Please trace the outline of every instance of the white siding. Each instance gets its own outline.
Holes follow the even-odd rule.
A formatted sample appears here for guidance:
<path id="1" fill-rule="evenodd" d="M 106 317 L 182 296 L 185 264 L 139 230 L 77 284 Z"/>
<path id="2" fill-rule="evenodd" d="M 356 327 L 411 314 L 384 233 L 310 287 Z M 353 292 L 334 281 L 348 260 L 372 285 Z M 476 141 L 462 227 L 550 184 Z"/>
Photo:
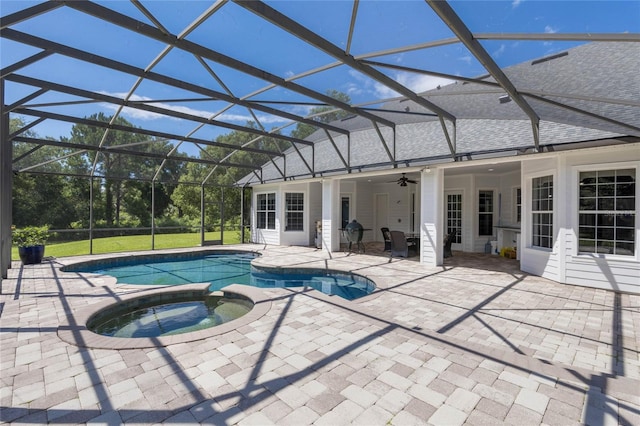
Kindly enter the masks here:
<path id="1" fill-rule="evenodd" d="M 444 173 L 442 169 L 432 169 L 429 173 L 423 172 L 421 178 L 422 197 L 420 207 L 421 207 L 422 237 L 420 244 L 421 250 L 421 262 L 431 266 L 436 266 L 442 264 L 443 260 L 443 244 L 444 236 L 442 231 L 443 225 L 443 201 Z"/>
<path id="2" fill-rule="evenodd" d="M 558 239 L 559 233 L 559 210 L 566 208 L 566 203 L 561 202 L 559 197 L 561 193 L 559 189 L 562 185 L 557 178 L 557 158 L 536 158 L 522 162 L 522 202 L 523 206 L 521 228 L 521 270 L 560 282 L 562 275 L 562 267 L 560 263 L 560 254 L 559 249 L 561 245 Z M 553 223 L 554 242 L 552 250 L 532 246 L 531 217 L 532 178 L 554 175 L 554 183 L 553 204 L 554 208 Z"/>
<path id="3" fill-rule="evenodd" d="M 305 206 L 305 212 L 308 218 L 308 245 L 315 245 L 316 227 L 316 222 L 322 220 L 322 188 L 320 182 L 312 182 L 308 184 L 309 192 L 307 206 Z"/>
<path id="4" fill-rule="evenodd" d="M 521 270 L 539 276 L 557 281 L 560 279 L 560 273 L 559 256 L 547 250 L 526 247 L 522 249 L 520 265 Z"/>
<path id="5" fill-rule="evenodd" d="M 461 230 L 462 251 L 472 252 L 475 244 L 475 213 L 475 204 L 473 194 L 473 175 L 464 175 L 445 178 L 445 192 L 462 192 L 462 232 Z M 443 200 L 443 226 L 445 226 L 446 216 L 446 197 Z"/>
<path id="6" fill-rule="evenodd" d="M 269 244 L 311 245 L 314 241 L 316 220 L 322 219 L 324 248 L 332 250 L 339 249 L 340 194 L 349 193 L 352 201 L 352 215 L 367 229 L 375 226 L 375 193 L 387 193 L 389 205 L 388 218 L 390 228 L 406 232 L 411 231 L 410 214 L 411 193 L 415 190 L 422 238 L 421 262 L 431 265 L 441 264 L 445 206 L 444 191 L 454 191 L 463 193 L 463 251 L 483 252 L 488 237 L 478 235 L 478 190 L 494 190 L 494 225 L 516 226 L 514 188 L 521 187 L 522 203 L 520 266 L 523 271 L 563 283 L 640 293 L 640 185 L 636 183 L 635 255 L 629 256 L 578 254 L 578 176 L 581 170 L 636 168 L 636 182 L 640 177 L 640 151 L 638 144 L 629 145 L 539 154 L 520 157 L 522 171 L 499 175 L 489 173 L 446 176 L 441 168 L 432 168 L 429 173 L 423 171 L 420 184 L 400 187 L 394 183 L 384 184 L 372 184 L 364 181 L 344 182 L 328 179 L 323 182 L 270 184 L 256 187 L 254 193 L 254 207 L 257 193 L 276 192 L 277 213 L 275 230 L 252 230 L 254 242 Z M 531 246 L 531 179 L 547 175 L 554 176 L 553 246 L 550 250 Z M 305 232 L 288 233 L 282 230 L 284 215 L 284 194 L 287 190 L 305 192 Z M 379 228 L 365 234 L 365 241 L 379 240 Z M 255 209 L 252 222 L 255 228 Z"/>
<path id="7" fill-rule="evenodd" d="M 357 219 L 360 224 L 366 229 L 371 229 L 371 231 L 367 231 L 363 233 L 363 241 L 367 242 L 375 240 L 374 235 L 376 229 L 373 229 L 374 223 L 374 213 L 372 208 L 374 204 L 373 195 L 370 184 L 365 182 L 358 182 L 355 191 L 355 198 L 352 199 L 355 206 L 355 215 L 353 218 Z"/>
<path id="8" fill-rule="evenodd" d="M 261 244 L 280 245 L 280 223 L 278 215 L 278 208 L 281 197 L 279 189 L 280 189 L 280 185 L 274 184 L 272 185 L 263 185 L 255 188 L 253 193 L 252 202 L 252 225 L 251 229 L 252 233 L 252 242 Z M 256 215 L 255 206 L 257 206 L 257 194 L 275 192 L 276 196 L 276 222 L 274 230 L 266 229 L 256 229 Z"/>
<path id="9" fill-rule="evenodd" d="M 567 214 L 568 226 L 565 235 L 564 253 L 565 271 L 565 282 L 571 284 L 610 289 L 636 293 L 640 293 L 640 214 L 640 186 L 638 182 L 640 175 L 640 150 L 636 144 L 631 146 L 611 147 L 573 152 L 564 154 L 567 174 L 567 202 L 563 203 L 569 210 Z M 578 254 L 578 180 L 580 171 L 597 169 L 601 169 L 636 168 L 636 206 L 635 229 L 635 254 L 631 256 L 625 256 L 582 254 Z"/>
<path id="10" fill-rule="evenodd" d="M 515 188 L 521 186 L 520 175 L 520 171 L 516 172 L 500 175 L 500 182 L 499 195 L 501 195 L 501 206 L 500 213 L 498 217 L 498 225 L 518 225 L 515 209 L 516 202 L 515 195 Z"/>
<path id="11" fill-rule="evenodd" d="M 373 225 L 374 218 L 374 214 L 371 210 L 374 205 L 374 194 L 388 194 L 388 227 L 392 230 L 398 230 L 406 233 L 411 231 L 410 205 L 411 193 L 416 191 L 416 207 L 419 211 L 419 198 L 418 194 L 420 190 L 419 184 L 410 184 L 406 187 L 401 187 L 394 183 L 381 184 L 371 185 L 370 189 L 369 197 L 363 200 L 362 204 L 369 212 L 364 214 L 362 217 L 370 217 Z M 373 240 L 380 240 L 381 236 L 379 229 L 376 229 L 378 235 L 372 236 Z M 391 176 L 389 180 L 393 180 L 397 176 Z M 419 226 L 419 217 L 417 220 Z"/>
<path id="12" fill-rule="evenodd" d="M 294 245 L 305 246 L 310 245 L 309 236 L 310 228 L 316 223 L 311 224 L 309 218 L 309 198 L 308 183 L 297 183 L 293 184 L 283 184 L 280 188 L 279 197 L 276 201 L 276 214 L 277 220 L 281 225 L 279 229 L 281 233 L 280 238 L 280 245 Z M 302 231 L 285 231 L 286 218 L 285 209 L 285 193 L 304 193 L 304 222 Z"/>
<path id="13" fill-rule="evenodd" d="M 553 156 L 544 156 L 523 162 L 523 214 L 522 223 L 523 247 L 521 255 L 521 269 L 526 272 L 569 284 L 629 292 L 640 293 L 640 218 L 638 214 L 640 207 L 640 185 L 636 184 L 635 255 L 629 256 L 582 254 L 578 253 L 579 218 L 578 211 L 579 173 L 584 170 L 630 168 L 636 168 L 636 183 L 640 174 L 640 152 L 637 145 L 611 147 L 559 153 Z M 554 243 L 552 251 L 531 247 L 531 208 L 530 204 L 531 190 L 531 178 L 547 174 L 554 174 Z"/>
<path id="14" fill-rule="evenodd" d="M 333 180 L 326 180 L 322 182 L 322 228 L 323 250 L 332 251 L 338 251 L 340 248 L 340 238 L 339 234 L 340 222 L 340 185 L 339 181 Z"/>

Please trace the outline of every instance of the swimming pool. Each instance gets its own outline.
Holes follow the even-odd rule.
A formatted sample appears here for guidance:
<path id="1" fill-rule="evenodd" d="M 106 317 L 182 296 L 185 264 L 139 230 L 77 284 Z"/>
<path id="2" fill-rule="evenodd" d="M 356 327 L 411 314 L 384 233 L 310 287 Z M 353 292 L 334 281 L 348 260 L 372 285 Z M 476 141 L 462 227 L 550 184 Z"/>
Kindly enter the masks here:
<path id="1" fill-rule="evenodd" d="M 230 284 L 242 284 L 264 288 L 310 287 L 329 295 L 336 295 L 348 300 L 353 300 L 367 295 L 375 290 L 375 285 L 372 281 L 352 273 L 317 269 L 283 268 L 270 269 L 253 267 L 250 262 L 260 255 L 255 253 L 226 251 L 213 252 L 135 256 L 93 261 L 66 266 L 62 271 L 69 272 L 87 272 L 114 276 L 119 284 L 148 285 L 176 285 L 211 282 L 209 291 L 217 291 Z"/>

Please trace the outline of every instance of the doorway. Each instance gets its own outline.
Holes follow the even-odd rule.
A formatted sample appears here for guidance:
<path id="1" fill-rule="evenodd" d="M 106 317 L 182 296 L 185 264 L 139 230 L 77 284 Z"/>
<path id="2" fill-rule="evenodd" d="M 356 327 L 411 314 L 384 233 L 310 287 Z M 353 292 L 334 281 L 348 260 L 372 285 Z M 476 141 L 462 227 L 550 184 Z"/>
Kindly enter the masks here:
<path id="1" fill-rule="evenodd" d="M 351 207 L 350 209 L 351 201 L 351 195 L 341 195 L 341 212 L 340 229 L 344 229 L 350 221 L 351 215 Z"/>
<path id="2" fill-rule="evenodd" d="M 351 205 L 351 194 L 341 194 L 340 217 L 340 229 L 345 229 L 349 223 L 351 219 L 352 214 Z M 342 244 L 346 243 L 346 239 L 343 232 L 340 232 L 340 243 Z"/>
<path id="3" fill-rule="evenodd" d="M 462 250 L 463 230 L 463 202 L 462 204 L 463 196 L 462 191 L 445 192 L 446 207 L 445 205 L 445 235 L 448 235 L 455 230 L 457 233 L 452 244 L 452 250 Z"/>

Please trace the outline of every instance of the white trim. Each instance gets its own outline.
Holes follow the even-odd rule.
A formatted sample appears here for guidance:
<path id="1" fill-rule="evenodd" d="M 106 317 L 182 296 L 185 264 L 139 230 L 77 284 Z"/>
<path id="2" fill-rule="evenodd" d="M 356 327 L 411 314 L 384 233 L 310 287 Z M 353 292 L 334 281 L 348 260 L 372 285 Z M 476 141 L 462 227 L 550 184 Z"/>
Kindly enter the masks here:
<path id="1" fill-rule="evenodd" d="M 446 238 L 447 232 L 448 195 L 461 195 L 461 220 L 460 237 L 461 243 L 452 243 L 452 247 L 455 247 L 456 250 L 470 250 L 473 246 L 473 241 L 466 241 L 471 239 L 474 231 L 468 232 L 471 225 L 465 220 L 466 208 L 465 192 L 464 188 L 455 188 L 453 189 L 449 188 L 444 190 L 443 199 L 443 233 Z"/>
<path id="2" fill-rule="evenodd" d="M 533 240 L 533 223 L 534 225 L 533 216 L 534 214 L 545 215 L 551 214 L 552 219 L 551 226 L 552 233 L 549 237 L 551 238 L 551 247 L 539 246 L 531 246 L 548 250 L 553 250 L 555 244 L 559 242 L 556 234 L 557 228 L 556 202 L 558 190 L 556 188 L 558 181 L 553 174 L 551 175 L 545 175 L 531 178 L 532 184 L 531 183 L 532 196 L 531 198 L 533 203 L 533 180 L 545 179 L 550 177 L 551 179 L 552 190 L 551 209 L 541 210 L 533 210 L 533 204 L 531 207 L 531 236 Z M 544 237 L 547 235 L 538 235 Z M 539 201 L 543 200 L 537 199 Z"/>
<path id="3" fill-rule="evenodd" d="M 262 230 L 273 231 L 277 229 L 278 217 L 278 190 L 269 190 L 267 191 L 256 192 L 254 195 L 255 206 L 256 206 L 254 213 L 255 213 L 254 222 L 256 224 L 255 229 Z M 274 207 L 275 219 L 274 228 L 259 228 L 257 224 L 258 206 L 257 199 L 259 195 L 264 195 L 273 194 L 275 198 L 274 203 Z M 265 219 L 265 223 L 268 227 L 268 214 Z M 269 212 L 271 210 L 265 210 L 265 212 Z"/>
<path id="4" fill-rule="evenodd" d="M 526 204 L 523 202 L 523 219 L 521 223 L 521 234 L 525 239 L 521 242 L 525 248 L 539 251 L 554 255 L 558 254 L 557 246 L 559 235 L 559 230 L 557 224 L 559 219 L 558 214 L 559 186 L 557 185 L 558 179 L 557 167 L 552 169 L 540 170 L 526 175 L 523 183 L 526 187 L 526 191 L 522 190 L 522 198 L 526 197 Z M 546 248 L 537 246 L 533 246 L 532 241 L 533 240 L 532 229 L 533 224 L 532 219 L 533 210 L 532 201 L 532 192 L 533 188 L 532 183 L 533 179 L 548 176 L 552 176 L 553 180 L 553 200 L 554 200 L 552 213 L 553 227 L 553 243 L 551 248 Z M 527 216 L 525 221 L 525 213 Z"/>
<path id="5" fill-rule="evenodd" d="M 576 240 L 570 254 L 573 259 L 607 259 L 619 261 L 640 261 L 640 227 L 638 221 L 640 217 L 640 185 L 637 178 L 640 176 L 640 167 L 637 161 L 628 161 L 626 162 L 616 162 L 592 163 L 590 164 L 571 166 L 571 181 L 573 196 L 569 204 L 571 209 L 572 217 L 572 227 Z M 630 256 L 611 254 L 585 253 L 579 253 L 579 216 L 580 212 L 579 207 L 579 173 L 584 172 L 607 170 L 618 170 L 621 169 L 635 169 L 636 178 L 635 187 L 635 226 L 634 255 Z"/>
<path id="6" fill-rule="evenodd" d="M 308 231 L 309 222 L 308 224 L 309 195 L 307 190 L 283 190 L 281 199 L 282 211 L 282 219 L 283 227 L 282 232 L 288 234 L 299 233 L 303 233 Z M 287 194 L 299 194 L 303 194 L 303 209 L 302 213 L 303 219 L 303 223 L 302 225 L 303 229 L 299 230 L 287 230 L 287 219 L 286 198 Z"/>
<path id="7" fill-rule="evenodd" d="M 498 210 L 497 212 L 499 188 L 493 187 L 475 187 L 475 221 L 474 238 L 480 239 L 481 238 L 492 237 L 494 240 L 497 236 L 497 229 L 496 231 L 497 222 Z M 480 201 L 479 198 L 479 191 L 491 191 L 493 195 L 492 196 L 492 235 L 480 235 L 479 232 L 480 223 L 479 218 L 480 213 L 479 210 Z"/>
<path id="8" fill-rule="evenodd" d="M 513 223 L 521 224 L 522 218 L 523 209 L 522 198 L 523 193 L 522 188 L 522 183 L 511 187 L 512 203 L 512 212 Z M 518 221 L 517 208 L 517 190 L 520 189 L 521 200 L 520 203 L 520 212 L 521 216 Z"/>

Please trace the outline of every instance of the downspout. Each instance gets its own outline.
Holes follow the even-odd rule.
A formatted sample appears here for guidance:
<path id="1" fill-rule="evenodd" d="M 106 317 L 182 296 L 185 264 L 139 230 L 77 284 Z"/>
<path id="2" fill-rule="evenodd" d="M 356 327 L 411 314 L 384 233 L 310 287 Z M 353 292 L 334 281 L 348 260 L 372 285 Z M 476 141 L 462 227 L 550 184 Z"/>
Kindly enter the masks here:
<path id="1" fill-rule="evenodd" d="M 241 243 L 244 244 L 245 240 L 245 224 L 244 226 L 245 218 L 245 188 L 247 188 L 243 185 L 241 189 L 241 208 L 240 215 L 241 239 Z"/>

